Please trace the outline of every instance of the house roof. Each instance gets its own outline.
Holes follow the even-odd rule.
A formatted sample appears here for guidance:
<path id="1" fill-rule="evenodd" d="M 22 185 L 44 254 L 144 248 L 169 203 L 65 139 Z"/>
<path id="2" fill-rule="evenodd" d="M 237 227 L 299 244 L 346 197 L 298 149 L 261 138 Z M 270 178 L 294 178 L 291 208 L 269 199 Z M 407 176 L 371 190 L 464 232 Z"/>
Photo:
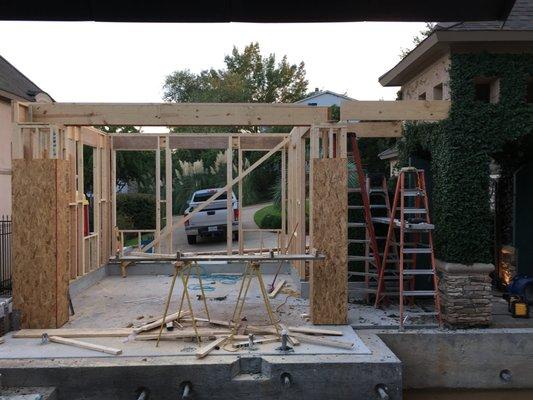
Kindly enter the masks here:
<path id="1" fill-rule="evenodd" d="M 358 1 L 334 0 L 324 1 L 272 0 L 268 2 L 236 0 L 205 0 L 201 2 L 193 2 L 160 0 L 142 1 L 120 0 L 80 0 L 67 2 L 63 0 L 32 1 L 28 0 L 22 6 L 20 0 L 2 0 L 0 11 L 0 20 L 88 21 L 146 22 L 312 22 L 369 21 L 446 21 L 469 20 L 491 20 L 505 18 L 515 0 L 402 0 Z"/>
<path id="2" fill-rule="evenodd" d="M 465 22 L 450 22 L 436 24 L 435 30 L 460 31 L 498 30 L 533 30 L 533 0 L 516 0 L 514 6 L 506 19 L 502 20 L 485 21 Z"/>
<path id="3" fill-rule="evenodd" d="M 389 148 L 378 154 L 378 157 L 382 160 L 393 159 L 398 157 L 399 155 L 399 151 L 397 146 L 392 146 L 394 147 Z"/>
<path id="4" fill-rule="evenodd" d="M 454 22 L 438 23 L 431 34 L 417 46 L 395 66 L 379 78 L 379 82 L 384 86 L 400 86 L 428 66 L 435 60 L 449 51 L 452 44 L 466 43 L 470 44 L 493 43 L 519 43 L 533 46 L 533 0 L 517 0 L 507 18 L 499 20 L 470 22 Z"/>
<path id="5" fill-rule="evenodd" d="M 0 94 L 1 94 L 12 99 L 21 100 L 36 101 L 35 96 L 39 93 L 46 93 L 41 89 L 17 69 L 4 58 L 0 55 Z"/>
<path id="6" fill-rule="evenodd" d="M 332 95 L 340 98 L 346 100 L 352 101 L 356 99 L 354 99 L 346 95 L 341 94 L 328 90 L 324 90 L 326 91 L 316 91 L 312 94 L 296 102 L 297 103 L 302 103 L 326 94 Z"/>

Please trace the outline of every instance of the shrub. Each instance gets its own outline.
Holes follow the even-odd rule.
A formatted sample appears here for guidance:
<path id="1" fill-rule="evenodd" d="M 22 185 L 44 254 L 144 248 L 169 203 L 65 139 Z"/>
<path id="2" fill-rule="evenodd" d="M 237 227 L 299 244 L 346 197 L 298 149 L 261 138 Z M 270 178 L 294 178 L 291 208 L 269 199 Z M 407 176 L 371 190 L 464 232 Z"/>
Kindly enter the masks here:
<path id="1" fill-rule="evenodd" d="M 274 205 L 269 205 L 258 210 L 254 215 L 254 220 L 257 226 L 262 229 L 281 229 L 281 209 Z"/>
<path id="2" fill-rule="evenodd" d="M 116 202 L 117 204 L 117 222 L 119 229 L 155 229 L 155 211 L 156 207 L 155 200 L 155 196 L 150 194 L 129 193 L 127 194 L 117 194 Z"/>

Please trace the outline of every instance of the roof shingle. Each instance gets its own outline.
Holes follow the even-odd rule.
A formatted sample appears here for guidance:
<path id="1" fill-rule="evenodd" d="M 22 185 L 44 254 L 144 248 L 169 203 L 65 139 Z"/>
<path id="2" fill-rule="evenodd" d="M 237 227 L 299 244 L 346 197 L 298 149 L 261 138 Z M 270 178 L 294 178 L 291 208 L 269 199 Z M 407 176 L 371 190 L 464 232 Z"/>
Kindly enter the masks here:
<path id="1" fill-rule="evenodd" d="M 467 22 L 445 23 L 440 23 L 436 25 L 435 30 L 461 31 L 500 30 L 518 30 L 522 31 L 527 30 L 533 30 L 533 0 L 516 0 L 514 5 L 507 19 L 502 21 L 489 21 Z"/>
<path id="2" fill-rule="evenodd" d="M 29 101 L 35 101 L 35 96 L 39 93 L 45 92 L 41 89 L 30 80 L 5 59 L 0 55 L 0 90 L 11 94 L 17 97 L 25 99 Z"/>

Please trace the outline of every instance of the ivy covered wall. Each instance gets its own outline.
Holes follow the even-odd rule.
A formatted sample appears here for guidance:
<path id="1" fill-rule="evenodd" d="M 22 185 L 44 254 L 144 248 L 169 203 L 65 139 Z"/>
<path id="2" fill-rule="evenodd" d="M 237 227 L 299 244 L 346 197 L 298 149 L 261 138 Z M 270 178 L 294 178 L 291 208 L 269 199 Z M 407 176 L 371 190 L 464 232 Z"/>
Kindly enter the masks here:
<path id="1" fill-rule="evenodd" d="M 399 143 L 401 163 L 406 164 L 409 156 L 414 154 L 431 159 L 431 171 L 433 179 L 432 210 L 433 220 L 436 225 L 435 238 L 436 256 L 441 260 L 466 264 L 478 262 L 493 263 L 491 243 L 493 234 L 489 190 L 489 167 L 491 156 L 503 165 L 513 159 L 513 151 L 524 136 L 533 132 L 533 105 L 526 103 L 527 80 L 533 76 L 533 54 L 452 54 L 450 69 L 451 109 L 448 119 L 435 123 L 408 124 L 405 131 L 405 139 Z M 480 77 L 499 79 L 499 101 L 493 104 L 477 100 L 474 79 Z"/>

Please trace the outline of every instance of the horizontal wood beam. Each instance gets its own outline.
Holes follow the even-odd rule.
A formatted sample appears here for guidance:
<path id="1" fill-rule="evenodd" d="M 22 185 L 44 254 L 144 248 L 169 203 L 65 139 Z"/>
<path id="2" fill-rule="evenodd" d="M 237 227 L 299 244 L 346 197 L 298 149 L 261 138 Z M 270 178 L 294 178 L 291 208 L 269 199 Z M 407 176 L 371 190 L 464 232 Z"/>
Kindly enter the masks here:
<path id="1" fill-rule="evenodd" d="M 404 101 L 348 101 L 342 102 L 340 109 L 340 120 L 345 121 L 394 121 L 417 120 L 441 120 L 448 117 L 450 106 L 450 101 L 438 100 L 429 101 L 423 100 L 406 100 Z"/>
<path id="2" fill-rule="evenodd" d="M 197 133 L 181 134 L 169 134 L 169 145 L 171 149 L 227 149 L 228 137 L 239 137 L 241 150 L 269 150 L 274 147 L 286 138 L 289 134 L 233 134 L 229 133 L 225 134 L 207 134 Z M 166 135 L 142 134 L 122 134 L 118 135 L 112 135 L 113 148 L 120 151 L 139 150 L 156 150 L 158 138 L 168 136 Z"/>
<path id="3" fill-rule="evenodd" d="M 347 123 L 347 132 L 352 132 L 356 133 L 357 137 L 362 138 L 380 138 L 401 137 L 403 133 L 403 126 L 401 121 L 392 121 L 390 122 L 365 122 Z"/>
<path id="4" fill-rule="evenodd" d="M 104 138 L 108 136 L 106 133 L 100 130 L 96 129 L 92 127 L 85 127 L 85 126 L 81 128 L 81 139 L 83 144 L 88 146 L 95 147 L 102 147 L 102 143 L 104 142 Z"/>
<path id="5" fill-rule="evenodd" d="M 28 108 L 31 121 L 16 121 L 20 122 L 43 122 L 61 125 L 89 126 L 112 125 L 160 126 L 307 126 L 329 121 L 329 107 L 316 107 L 292 104 L 238 103 L 24 103 Z"/>

